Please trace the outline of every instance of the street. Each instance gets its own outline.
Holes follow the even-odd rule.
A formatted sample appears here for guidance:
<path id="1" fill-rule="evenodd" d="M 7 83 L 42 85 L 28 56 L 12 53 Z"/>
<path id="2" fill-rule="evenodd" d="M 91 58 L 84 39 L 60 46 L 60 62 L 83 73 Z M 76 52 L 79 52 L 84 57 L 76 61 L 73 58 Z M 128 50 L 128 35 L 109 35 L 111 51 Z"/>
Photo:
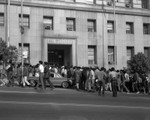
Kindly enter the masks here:
<path id="1" fill-rule="evenodd" d="M 146 95 L 138 94 L 134 94 L 118 93 L 118 97 L 116 98 L 112 97 L 111 93 L 107 91 L 105 96 L 100 96 L 99 97 L 97 93 L 90 93 L 82 91 L 77 91 L 73 89 L 71 89 L 55 88 L 52 92 L 51 90 L 47 88 L 45 92 L 41 92 L 40 90 L 35 90 L 32 88 L 24 88 L 4 87 L 0 87 L 0 120 L 150 120 L 150 96 Z"/>

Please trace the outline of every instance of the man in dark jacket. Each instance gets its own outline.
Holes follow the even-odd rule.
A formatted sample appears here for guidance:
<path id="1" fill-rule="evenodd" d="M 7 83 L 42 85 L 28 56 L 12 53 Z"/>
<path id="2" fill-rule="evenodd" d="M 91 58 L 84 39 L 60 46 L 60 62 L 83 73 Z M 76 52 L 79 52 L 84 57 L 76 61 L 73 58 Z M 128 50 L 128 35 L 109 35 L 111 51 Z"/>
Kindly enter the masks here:
<path id="1" fill-rule="evenodd" d="M 47 62 L 44 62 L 44 85 L 46 90 L 46 81 L 50 86 L 51 90 L 55 89 L 54 88 L 54 87 L 51 81 L 50 80 L 50 73 L 49 66 Z"/>
<path id="2" fill-rule="evenodd" d="M 76 85 L 76 89 L 79 90 L 79 85 L 81 78 L 81 74 L 80 67 L 77 67 L 77 71 L 76 69 L 75 74 Z"/>

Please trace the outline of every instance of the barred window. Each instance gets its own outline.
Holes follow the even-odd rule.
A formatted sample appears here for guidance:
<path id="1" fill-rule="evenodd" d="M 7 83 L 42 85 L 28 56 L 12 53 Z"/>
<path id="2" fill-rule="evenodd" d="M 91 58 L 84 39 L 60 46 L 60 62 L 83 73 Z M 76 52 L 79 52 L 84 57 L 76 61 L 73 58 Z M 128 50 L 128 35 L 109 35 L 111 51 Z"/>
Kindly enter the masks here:
<path id="1" fill-rule="evenodd" d="M 125 5 L 128 9 L 129 8 L 133 7 L 133 0 L 125 0 Z"/>
<path id="2" fill-rule="evenodd" d="M 108 33 L 114 33 L 115 29 L 114 31 L 114 21 L 107 21 L 107 29 Z"/>
<path id="3" fill-rule="evenodd" d="M 126 33 L 129 34 L 134 34 L 134 27 L 133 22 L 126 22 Z"/>
<path id="4" fill-rule="evenodd" d="M 49 16 L 44 16 L 43 19 L 44 29 L 47 30 L 53 30 L 53 17 Z"/>
<path id="5" fill-rule="evenodd" d="M 149 0 L 141 0 L 142 4 L 142 8 L 147 9 L 149 8 Z"/>
<path id="6" fill-rule="evenodd" d="M 92 4 L 96 3 L 96 0 L 74 0 L 77 2 L 83 3 Z"/>
<path id="7" fill-rule="evenodd" d="M 76 30 L 75 25 L 75 19 L 73 18 L 66 18 L 66 27 L 67 31 L 75 31 Z"/>
<path id="8" fill-rule="evenodd" d="M 25 14 L 23 14 L 23 18 L 22 21 L 23 19 L 22 24 L 23 27 L 28 27 L 29 29 L 30 25 L 30 19 L 29 15 Z M 19 24 L 21 27 L 21 14 L 19 14 Z"/>
<path id="9" fill-rule="evenodd" d="M 144 54 L 146 57 L 150 57 L 150 48 L 148 47 L 144 47 Z"/>
<path id="10" fill-rule="evenodd" d="M 75 0 L 63 0 L 61 1 L 70 2 L 75 2 Z"/>
<path id="11" fill-rule="evenodd" d="M 4 23 L 4 13 L 0 13 L 0 25 L 2 25 L 3 27 Z"/>
<path id="12" fill-rule="evenodd" d="M 88 32 L 96 32 L 96 20 L 92 20 L 88 19 L 87 23 L 88 21 Z"/>
<path id="13" fill-rule="evenodd" d="M 88 46 L 88 63 L 89 65 L 96 64 L 96 50 L 95 46 Z"/>
<path id="14" fill-rule="evenodd" d="M 131 58 L 134 54 L 134 47 L 127 47 L 127 60 L 130 60 Z"/>
<path id="15" fill-rule="evenodd" d="M 144 23 L 143 26 L 143 34 L 150 34 L 150 23 Z"/>
<path id="16" fill-rule="evenodd" d="M 108 46 L 108 64 L 113 64 L 115 60 L 114 47 L 115 46 Z"/>

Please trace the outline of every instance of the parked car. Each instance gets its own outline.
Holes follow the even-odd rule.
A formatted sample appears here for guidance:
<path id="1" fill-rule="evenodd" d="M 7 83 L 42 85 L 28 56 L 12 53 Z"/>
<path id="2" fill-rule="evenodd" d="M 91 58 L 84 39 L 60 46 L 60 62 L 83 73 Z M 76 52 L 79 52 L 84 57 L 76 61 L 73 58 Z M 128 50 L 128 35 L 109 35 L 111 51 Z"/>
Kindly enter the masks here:
<path id="1" fill-rule="evenodd" d="M 58 73 L 51 72 L 50 75 L 50 79 L 54 86 L 59 86 L 65 88 L 67 88 L 73 85 L 73 84 L 72 80 L 64 77 L 60 74 Z M 39 78 L 37 77 L 28 77 L 28 81 L 33 85 L 31 86 L 34 86 Z M 48 85 L 47 82 L 46 84 Z"/>

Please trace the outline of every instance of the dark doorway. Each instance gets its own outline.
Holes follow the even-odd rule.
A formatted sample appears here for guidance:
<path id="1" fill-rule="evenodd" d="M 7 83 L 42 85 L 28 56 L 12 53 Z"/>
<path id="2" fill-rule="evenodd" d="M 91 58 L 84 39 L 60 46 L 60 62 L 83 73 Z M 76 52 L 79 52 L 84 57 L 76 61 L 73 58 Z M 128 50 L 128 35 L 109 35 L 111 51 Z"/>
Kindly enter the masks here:
<path id="1" fill-rule="evenodd" d="M 62 50 L 52 49 L 54 50 L 49 50 L 48 53 L 48 61 L 51 65 L 54 64 L 63 65 L 64 63 L 64 51 Z"/>
<path id="2" fill-rule="evenodd" d="M 64 65 L 68 65 L 67 66 L 72 64 L 72 51 L 71 47 L 72 49 L 71 45 L 57 45 L 53 44 L 55 45 L 49 44 L 48 47 L 48 60 L 49 64 L 54 65 L 62 65 L 60 66 Z"/>

